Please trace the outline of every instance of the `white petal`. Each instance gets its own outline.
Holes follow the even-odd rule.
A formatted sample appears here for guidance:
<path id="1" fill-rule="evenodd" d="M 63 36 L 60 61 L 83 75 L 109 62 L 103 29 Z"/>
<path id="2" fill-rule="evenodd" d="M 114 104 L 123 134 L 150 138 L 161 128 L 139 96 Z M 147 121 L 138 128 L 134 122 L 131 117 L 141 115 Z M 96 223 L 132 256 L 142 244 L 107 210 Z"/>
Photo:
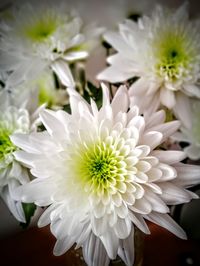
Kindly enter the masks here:
<path id="1" fill-rule="evenodd" d="M 145 96 L 145 102 L 143 98 L 144 97 L 139 96 L 135 96 L 135 95 L 130 97 L 130 102 L 131 100 L 130 106 L 132 106 L 137 105 L 139 108 L 140 114 L 144 114 L 149 117 L 158 109 L 160 105 L 159 92 L 156 93 L 151 95 L 149 95 Z"/>
<path id="2" fill-rule="evenodd" d="M 131 222 L 128 218 L 124 219 L 118 218 L 116 224 L 114 226 L 114 230 L 118 238 L 122 239 L 127 238 L 130 233 L 131 229 Z"/>
<path id="3" fill-rule="evenodd" d="M 30 135 L 22 134 L 15 134 L 11 136 L 10 137 L 11 141 L 17 146 L 26 151 L 32 153 L 38 153 L 38 151 L 35 147 L 30 144 Z M 16 153 L 17 155 L 17 152 Z"/>
<path id="4" fill-rule="evenodd" d="M 42 110 L 44 111 L 40 112 L 40 117 L 42 122 L 49 133 L 50 134 L 52 135 L 53 132 L 56 132 L 56 135 L 57 137 L 62 136 L 64 135 L 65 129 L 62 123 L 58 120 L 56 116 L 56 112 L 55 112 L 48 110 Z"/>
<path id="5" fill-rule="evenodd" d="M 135 166 L 136 167 L 138 171 L 145 173 L 149 171 L 151 167 L 151 164 L 144 160 L 140 160 Z"/>
<path id="6" fill-rule="evenodd" d="M 35 180 L 30 182 L 30 183 L 23 185 L 16 189 L 16 193 L 15 194 L 16 198 L 25 202 L 30 203 L 34 202 L 40 206 L 47 206 L 52 203 L 52 195 L 54 194 L 55 190 L 55 185 L 52 181 L 52 180 L 43 179 L 41 180 L 35 179 Z"/>
<path id="7" fill-rule="evenodd" d="M 173 135 L 179 128 L 181 124 L 179 121 L 170 121 L 172 122 L 168 122 L 157 126 L 155 126 L 152 128 L 150 129 L 153 130 L 158 131 L 162 133 L 163 134 L 163 138 L 162 142 L 163 142 L 169 137 Z"/>
<path id="8" fill-rule="evenodd" d="M 103 93 L 103 102 L 102 107 L 109 106 L 110 104 L 110 96 L 108 88 L 104 83 L 101 83 L 101 85 Z"/>
<path id="9" fill-rule="evenodd" d="M 154 193 L 149 189 L 146 189 L 146 193 L 145 196 L 147 200 L 148 200 L 151 205 L 152 210 L 160 213 L 165 213 L 169 212 L 169 209 L 163 200 L 160 197 L 163 195 L 158 195 Z"/>
<path id="10" fill-rule="evenodd" d="M 192 199 L 192 195 L 189 194 L 186 190 L 182 189 L 174 184 L 169 182 L 165 182 L 165 183 L 160 184 L 160 186 L 162 190 L 162 195 L 159 196 L 167 203 L 165 204 L 172 205 L 179 204 L 188 202 Z"/>
<path id="11" fill-rule="evenodd" d="M 161 182 L 169 181 L 170 180 L 174 179 L 177 175 L 176 168 L 164 163 L 159 163 L 158 167 L 162 172 L 162 177 L 158 180 Z"/>
<path id="12" fill-rule="evenodd" d="M 134 118 L 130 120 L 127 126 L 127 127 L 132 128 L 132 127 L 136 127 L 140 133 L 141 135 L 145 127 L 145 121 L 143 117 L 141 116 L 134 116 L 136 117 L 132 117 Z"/>
<path id="13" fill-rule="evenodd" d="M 142 216 L 143 215 L 137 214 L 136 214 L 130 211 L 129 213 L 129 217 L 134 224 L 135 225 L 143 232 L 146 234 L 150 234 L 150 231 Z"/>
<path id="14" fill-rule="evenodd" d="M 83 246 L 83 254 L 85 262 L 89 265 L 87 266 L 101 266 L 103 265 L 108 266 L 110 261 L 110 260 L 102 243 L 100 239 L 96 237 L 92 232 Z"/>
<path id="15" fill-rule="evenodd" d="M 174 107 L 176 102 L 175 95 L 173 91 L 165 88 L 162 88 L 160 92 L 160 100 L 163 105 L 170 109 Z"/>
<path id="16" fill-rule="evenodd" d="M 191 107 L 192 103 L 188 96 L 187 96 L 180 92 L 178 92 L 176 98 L 176 104 L 173 108 L 173 110 L 177 118 L 181 120 L 181 122 L 186 128 L 191 129 L 192 127 L 192 113 Z"/>
<path id="17" fill-rule="evenodd" d="M 59 239 L 57 240 L 55 245 L 54 248 L 53 253 L 55 256 L 59 256 L 63 254 L 69 249 L 71 248 L 75 241 L 74 240 L 72 237 L 69 236 L 62 239 Z"/>
<path id="18" fill-rule="evenodd" d="M 32 78 L 32 79 L 39 74 L 42 68 L 44 67 L 41 61 L 37 62 L 37 68 L 36 72 L 34 76 L 31 76 L 29 72 L 32 72 L 32 70 L 35 70 L 34 61 L 35 60 L 31 61 L 27 60 L 25 61 L 21 61 L 21 63 L 18 67 L 9 77 L 6 82 L 6 86 L 9 88 L 10 86 L 11 88 L 15 87 L 23 82 Z M 41 66 L 40 64 L 41 62 Z"/>
<path id="19" fill-rule="evenodd" d="M 129 95 L 132 96 L 141 95 L 139 96 L 146 94 L 149 86 L 149 80 L 145 79 L 147 78 L 142 77 L 140 78 L 130 86 L 129 91 Z"/>
<path id="20" fill-rule="evenodd" d="M 168 215 L 166 214 L 161 214 L 154 212 L 151 213 L 145 216 L 145 218 L 156 224 L 157 224 L 165 228 L 174 234 L 182 239 L 186 239 L 187 238 L 185 233 L 181 227 Z"/>
<path id="21" fill-rule="evenodd" d="M 91 223 L 92 229 L 95 235 L 99 237 L 99 235 L 100 237 L 103 233 L 104 235 L 107 228 L 107 221 L 106 217 L 97 218 L 93 217 L 92 216 Z"/>
<path id="22" fill-rule="evenodd" d="M 156 112 L 151 114 L 146 120 L 145 118 L 146 124 L 146 128 L 150 129 L 149 130 L 153 127 L 159 124 L 163 124 L 165 122 L 166 114 L 165 116 L 165 112 L 164 110 L 160 110 Z"/>
<path id="23" fill-rule="evenodd" d="M 108 32 L 104 34 L 104 36 L 105 40 L 113 46 L 113 48 L 114 48 L 118 51 L 122 51 L 127 53 L 129 50 L 130 56 L 131 54 L 131 50 L 130 48 L 119 34 L 115 32 Z"/>
<path id="24" fill-rule="evenodd" d="M 80 102 L 81 102 L 83 106 L 84 104 L 84 109 L 89 110 L 90 110 L 90 106 L 84 98 L 82 98 L 80 94 L 72 88 L 68 88 L 67 90 L 70 96 L 70 105 L 72 113 L 73 116 L 77 116 L 80 117 L 80 114 L 78 108 L 77 108 Z"/>
<path id="25" fill-rule="evenodd" d="M 187 187 L 195 185 L 199 183 L 200 177 L 200 166 L 196 165 L 192 165 L 180 163 L 173 165 L 175 168 L 177 172 L 177 177 L 175 180 L 176 183 L 177 181 L 177 184 L 182 184 L 180 185 L 185 186 Z"/>
<path id="26" fill-rule="evenodd" d="M 118 254 L 127 266 L 132 266 L 134 262 L 135 257 L 134 244 L 134 228 L 133 226 L 130 234 L 127 239 L 120 240 L 119 245 Z"/>
<path id="27" fill-rule="evenodd" d="M 65 54 L 63 58 L 68 61 L 72 61 L 84 59 L 87 57 L 88 57 L 88 52 L 84 51 L 76 51 L 72 52 L 68 52 L 66 55 Z"/>
<path id="28" fill-rule="evenodd" d="M 51 66 L 54 72 L 56 73 L 63 84 L 64 85 L 71 88 L 75 87 L 75 85 L 74 80 L 68 65 L 65 61 L 61 60 L 56 60 Z"/>
<path id="29" fill-rule="evenodd" d="M 97 75 L 97 79 L 99 80 L 103 80 L 108 81 L 112 83 L 122 82 L 127 80 L 134 76 L 134 73 L 127 72 L 123 71 L 120 69 L 114 66 L 110 66 Z"/>
<path id="30" fill-rule="evenodd" d="M 9 191 L 7 186 L 3 188 L 1 192 L 1 196 L 4 201 L 8 207 L 10 211 L 17 220 L 24 223 L 26 222 L 25 215 L 23 210 L 22 203 L 19 201 L 14 200 L 11 196 L 9 192 Z"/>
<path id="31" fill-rule="evenodd" d="M 127 90 L 125 86 L 120 86 L 115 95 L 112 101 L 111 106 L 113 110 L 113 112 L 114 116 L 116 114 L 119 112 L 119 107 L 121 112 L 127 112 L 129 106 L 129 102 Z"/>
<path id="32" fill-rule="evenodd" d="M 141 144 L 149 146 L 151 149 L 152 150 L 157 147 L 157 146 L 161 144 L 163 138 L 163 134 L 162 134 L 159 132 L 154 131 L 150 131 L 150 132 L 145 133 L 142 137 L 140 141 Z"/>
<path id="33" fill-rule="evenodd" d="M 160 179 L 162 175 L 162 171 L 160 169 L 156 168 L 152 168 L 148 171 L 147 175 L 149 180 L 149 182 L 154 182 Z"/>
<path id="34" fill-rule="evenodd" d="M 142 214 L 147 214 L 151 212 L 152 210 L 151 205 L 147 199 L 143 197 L 142 199 L 138 200 L 136 200 L 135 204 L 129 207 L 132 210 L 137 213 Z"/>
<path id="35" fill-rule="evenodd" d="M 182 151 L 167 151 L 155 150 L 153 151 L 152 151 L 151 155 L 156 157 L 157 158 L 162 162 L 168 164 L 174 164 L 183 160 L 186 158 L 186 154 Z"/>
<path id="36" fill-rule="evenodd" d="M 38 227 L 42 227 L 47 225 L 51 223 L 51 221 L 50 216 L 52 211 L 56 209 L 58 206 L 58 204 L 53 204 L 47 208 L 40 217 L 38 221 Z"/>
<path id="37" fill-rule="evenodd" d="M 200 98 L 200 88 L 197 86 L 193 84 L 184 84 L 183 86 L 186 94 L 190 96 Z"/>
<path id="38" fill-rule="evenodd" d="M 131 59 L 130 57 L 130 59 L 125 57 L 121 54 L 119 53 L 115 53 L 117 54 L 112 55 L 107 58 L 107 62 L 112 65 L 114 65 L 118 67 L 120 67 L 118 68 L 122 70 L 120 71 L 124 71 L 133 73 L 133 71 L 136 67 L 135 63 Z"/>
<path id="39" fill-rule="evenodd" d="M 111 230 L 109 230 L 102 236 L 100 238 L 103 243 L 108 255 L 110 259 L 115 259 L 117 255 L 119 240 L 117 236 L 115 234 L 111 228 L 109 229 Z"/>

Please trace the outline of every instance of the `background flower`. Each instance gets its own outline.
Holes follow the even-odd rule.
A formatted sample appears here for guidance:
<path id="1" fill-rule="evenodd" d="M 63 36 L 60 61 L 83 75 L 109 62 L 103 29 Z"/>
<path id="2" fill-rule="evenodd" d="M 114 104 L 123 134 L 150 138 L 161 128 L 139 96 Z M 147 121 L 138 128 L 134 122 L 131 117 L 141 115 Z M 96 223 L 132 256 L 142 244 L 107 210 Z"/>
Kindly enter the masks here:
<path id="1" fill-rule="evenodd" d="M 72 115 L 60 110 L 56 112 L 46 110 L 40 113 L 41 119 L 47 131 L 25 135 L 17 134 L 12 136 L 12 142 L 23 150 L 15 152 L 15 157 L 29 167 L 31 172 L 36 178 L 32 181 L 16 190 L 16 197 L 25 202 L 34 202 L 40 206 L 49 206 L 39 220 L 39 226 L 44 226 L 51 223 L 51 231 L 56 236 L 57 240 L 54 250 L 54 255 L 60 255 L 67 251 L 74 243 L 83 248 L 84 259 L 88 265 L 108 265 L 110 259 L 114 259 L 118 254 L 127 265 L 133 265 L 134 255 L 132 251 L 134 230 L 134 225 L 146 234 L 150 233 L 146 224 L 145 219 L 152 221 L 166 228 L 181 238 L 185 238 L 185 233 L 168 215 L 169 210 L 167 204 L 173 205 L 189 201 L 197 196 L 185 188 L 199 182 L 199 167 L 180 163 L 185 157 L 185 153 L 180 151 L 168 151 L 156 150 L 156 148 L 178 129 L 180 123 L 176 121 L 165 123 L 165 113 L 161 111 L 154 113 L 146 122 L 145 117 L 139 115 L 138 107 L 130 107 L 127 89 L 123 86 L 119 88 L 111 104 L 107 87 L 103 86 L 103 104 L 99 111 L 93 99 L 90 106 L 75 90 L 69 90 Z M 91 242 L 93 247 L 91 252 Z"/>
<path id="2" fill-rule="evenodd" d="M 98 79 L 105 80 L 112 82 L 122 82 L 134 77 L 140 77 L 130 88 L 130 95 L 132 98 L 132 105 L 137 104 L 140 108 L 142 113 L 145 109 L 149 111 L 155 110 L 162 104 L 170 109 L 174 107 L 178 96 L 177 91 L 181 91 L 189 96 L 200 97 L 200 91 L 198 86 L 198 82 L 200 69 L 200 48 L 199 21 L 189 21 L 187 9 L 187 5 L 185 4 L 172 13 L 169 9 L 157 6 L 150 17 L 144 16 L 136 23 L 132 21 L 128 20 L 119 25 L 119 32 L 107 32 L 104 36 L 106 41 L 113 46 L 117 53 L 108 57 L 107 62 L 112 65 L 98 75 Z"/>
<path id="3" fill-rule="evenodd" d="M 11 88 L 25 81 L 36 78 L 43 70 L 49 67 L 54 70 L 64 85 L 70 87 L 74 86 L 74 81 L 68 64 L 77 60 L 81 60 L 86 58 L 92 48 L 96 45 L 96 40 L 103 30 L 89 26 L 84 26 L 82 21 L 78 16 L 74 14 L 64 2 L 55 3 L 51 2 L 41 2 L 36 5 L 29 3 L 25 3 L 22 5 L 14 5 L 12 9 L 7 10 L 10 15 L 2 19 L 0 27 L 1 38 L 0 45 L 1 63 L 0 65 L 1 69 L 12 72 L 7 82 L 6 86 Z"/>
<path id="4" fill-rule="evenodd" d="M 6 91 L 0 91 L 0 111 L 1 109 L 0 118 L 0 195 L 3 199 L 7 205 L 9 209 L 16 219 L 20 221 L 25 223 L 26 221 L 24 213 L 22 206 L 21 201 L 15 200 L 13 196 L 14 190 L 19 186 L 28 182 L 30 178 L 28 170 L 20 163 L 15 159 L 13 154 L 18 148 L 14 145 L 10 139 L 10 136 L 14 133 L 20 133 L 24 134 L 36 129 L 37 120 L 36 117 L 36 113 L 34 114 L 29 113 L 29 111 L 33 105 L 29 105 L 28 102 L 27 93 L 20 106 L 19 101 L 15 101 L 11 94 Z M 30 108 L 29 110 L 25 107 Z M 22 94 L 21 99 L 22 101 Z"/>

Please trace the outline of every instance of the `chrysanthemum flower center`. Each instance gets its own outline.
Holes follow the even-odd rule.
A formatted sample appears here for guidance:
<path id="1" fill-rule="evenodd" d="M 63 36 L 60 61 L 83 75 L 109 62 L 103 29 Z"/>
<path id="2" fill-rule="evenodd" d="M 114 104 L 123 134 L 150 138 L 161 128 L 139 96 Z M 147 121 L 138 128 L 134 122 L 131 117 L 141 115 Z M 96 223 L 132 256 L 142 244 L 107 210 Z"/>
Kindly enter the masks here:
<path id="1" fill-rule="evenodd" d="M 184 77 L 191 69 L 191 64 L 195 58 L 195 53 L 193 48 L 190 44 L 189 40 L 187 40 L 186 36 L 177 33 L 171 32 L 163 34 L 159 40 L 156 40 L 154 44 L 157 61 L 156 67 L 156 71 L 159 76 L 165 79 L 173 82 L 177 80 L 181 77 Z"/>
<path id="2" fill-rule="evenodd" d="M 90 167 L 89 165 L 89 170 L 92 176 L 96 176 L 98 178 L 103 179 L 107 179 L 107 177 L 108 177 L 110 173 L 110 169 L 109 160 L 108 160 L 101 158 L 97 158 L 96 160 L 92 161 Z"/>
<path id="3" fill-rule="evenodd" d="M 102 190 L 107 189 L 110 187 L 111 183 L 115 185 L 119 169 L 118 162 L 120 161 L 120 157 L 118 157 L 115 150 L 108 146 L 103 142 L 101 143 L 95 144 L 85 150 L 79 163 L 79 172 L 83 178 L 85 182 L 85 183 L 89 183 L 93 185 L 96 189 L 97 190 Z"/>
<path id="4" fill-rule="evenodd" d="M 5 128 L 0 126 L 0 160 L 4 159 L 6 155 L 7 155 L 15 151 L 16 150 L 16 146 L 12 143 L 9 137 L 12 133 L 12 132 Z"/>
<path id="5" fill-rule="evenodd" d="M 44 14 L 44 16 L 42 18 L 35 20 L 32 21 L 26 26 L 24 30 L 24 34 L 27 38 L 32 40 L 33 41 L 40 42 L 44 41 L 50 37 L 55 31 L 57 27 L 57 22 L 53 15 L 51 14 Z"/>

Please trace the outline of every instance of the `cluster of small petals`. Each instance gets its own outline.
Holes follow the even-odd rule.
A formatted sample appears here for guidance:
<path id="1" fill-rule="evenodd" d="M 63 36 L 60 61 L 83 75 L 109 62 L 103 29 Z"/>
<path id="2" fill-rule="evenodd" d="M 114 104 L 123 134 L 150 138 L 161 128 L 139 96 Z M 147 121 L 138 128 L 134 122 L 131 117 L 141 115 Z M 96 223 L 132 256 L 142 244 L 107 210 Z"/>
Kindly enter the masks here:
<path id="1" fill-rule="evenodd" d="M 54 250 L 54 254 L 59 255 L 65 253 L 75 242 L 78 247 L 82 247 L 85 260 L 90 266 L 94 254 L 90 252 L 90 241 L 94 242 L 95 259 L 100 262 L 115 258 L 117 254 L 123 258 L 126 264 L 130 266 L 135 254 L 131 254 L 125 259 L 122 249 L 124 245 L 129 242 L 134 233 L 134 225 L 145 233 L 150 233 L 144 219 L 152 221 L 161 225 L 180 237 L 185 239 L 185 232 L 166 214 L 169 210 L 166 204 L 175 204 L 187 202 L 196 196 L 185 189 L 189 183 L 193 184 L 198 182 L 197 173 L 197 166 L 191 174 L 191 167 L 184 166 L 185 175 L 183 174 L 181 160 L 185 159 L 185 153 L 178 151 L 162 151 L 155 148 L 176 131 L 181 124 L 177 121 L 165 123 L 165 116 L 164 111 L 155 112 L 147 121 L 145 116 L 140 116 L 137 106 L 130 107 L 128 92 L 124 86 L 120 87 L 111 103 L 107 87 L 103 86 L 103 103 L 99 111 L 93 99 L 90 105 L 74 90 L 69 90 L 71 110 L 71 115 L 61 110 L 56 112 L 47 110 L 40 113 L 40 117 L 47 131 L 26 135 L 16 134 L 12 136 L 12 141 L 22 150 L 14 152 L 16 159 L 26 164 L 36 178 L 18 189 L 15 195 L 25 202 L 34 202 L 41 206 L 49 206 L 39 220 L 39 226 L 44 226 L 51 223 L 51 229 L 57 240 Z"/>

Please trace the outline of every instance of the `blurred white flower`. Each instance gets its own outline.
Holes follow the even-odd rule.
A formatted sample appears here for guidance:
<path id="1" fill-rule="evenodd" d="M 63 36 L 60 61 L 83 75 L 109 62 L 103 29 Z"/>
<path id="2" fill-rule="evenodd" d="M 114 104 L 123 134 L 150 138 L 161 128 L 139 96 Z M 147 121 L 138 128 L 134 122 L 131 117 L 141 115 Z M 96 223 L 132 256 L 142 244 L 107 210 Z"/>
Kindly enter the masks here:
<path id="1" fill-rule="evenodd" d="M 20 163 L 15 159 L 13 154 L 18 148 L 14 145 L 10 139 L 10 136 L 14 133 L 28 133 L 31 131 L 35 130 L 37 121 L 36 114 L 30 114 L 28 109 L 24 108 L 32 106 L 28 104 L 27 97 L 21 98 L 23 105 L 19 106 L 19 98 L 16 102 L 13 98 L 11 94 L 4 90 L 0 91 L 0 196 L 1 196 L 16 219 L 22 222 L 25 222 L 25 218 L 22 206 L 21 201 L 16 201 L 13 196 L 13 192 L 15 188 L 19 186 L 28 182 L 29 178 L 28 170 Z"/>
<path id="2" fill-rule="evenodd" d="M 200 97 L 200 90 L 198 86 L 198 82 L 200 73 L 200 46 L 199 21 L 189 21 L 187 9 L 187 5 L 184 4 L 174 12 L 171 10 L 162 8 L 161 6 L 157 6 L 151 17 L 143 16 L 138 23 L 128 20 L 124 23 L 119 25 L 119 33 L 115 32 L 109 32 L 105 34 L 105 40 L 113 46 L 117 50 L 117 54 L 111 55 L 107 60 L 112 65 L 98 75 L 98 79 L 110 81 L 111 83 L 125 81 L 136 76 L 140 78 L 130 87 L 130 95 L 132 98 L 132 105 L 136 104 L 140 107 L 141 111 L 148 110 L 157 109 L 161 104 L 171 109 L 176 105 L 177 91 L 181 91 L 187 95 Z"/>
<path id="3" fill-rule="evenodd" d="M 180 128 L 180 131 L 175 133 L 172 137 L 174 139 L 178 141 L 181 141 L 190 144 L 183 149 L 184 151 L 190 159 L 195 160 L 200 159 L 200 105 L 200 101 L 196 99 L 192 98 L 189 98 L 182 94 L 180 94 L 178 98 L 178 100 L 174 109 L 174 112 L 177 118 L 180 120 L 182 124 Z"/>
<path id="4" fill-rule="evenodd" d="M 69 12 L 68 6 L 63 2 L 56 3 L 51 2 L 41 3 L 24 3 L 20 6 L 14 6 L 10 11 L 10 15 L 2 20 L 0 26 L 0 32 L 1 36 L 0 45 L 0 56 L 1 54 L 0 70 L 13 71 L 7 81 L 6 87 L 15 87 L 24 81 L 36 78 L 44 69 L 51 67 L 57 74 L 64 85 L 70 87 L 74 87 L 74 81 L 68 63 L 78 60 L 85 59 L 97 41 L 97 38 L 103 30 L 101 29 L 88 26 L 84 28 L 82 20 L 72 12 Z"/>
<path id="5" fill-rule="evenodd" d="M 40 117 L 47 131 L 24 135 L 16 134 L 11 137 L 14 144 L 22 149 L 15 152 L 16 159 L 22 162 L 29 167 L 31 172 L 36 178 L 32 181 L 16 190 L 15 197 L 25 202 L 34 202 L 40 206 L 48 206 L 39 221 L 39 226 L 44 226 L 51 223 L 51 229 L 57 240 L 54 250 L 54 255 L 60 255 L 64 253 L 75 243 L 83 248 L 84 259 L 88 265 L 109 265 L 109 259 L 115 259 L 118 254 L 124 261 L 126 265 L 132 265 L 134 260 L 133 244 L 134 226 L 136 226 L 145 233 L 150 233 L 144 219 L 149 220 L 166 228 L 181 238 L 185 238 L 185 233 L 168 215 L 169 210 L 166 204 L 172 205 L 190 201 L 197 196 L 184 188 L 199 182 L 199 166 L 185 165 L 179 162 L 185 158 L 185 153 L 180 151 L 167 151 L 155 150 L 155 148 L 176 131 L 180 124 L 177 120 L 165 123 L 165 115 L 164 111 L 155 112 L 146 122 L 144 117 L 139 115 L 138 107 L 130 107 L 127 89 L 123 86 L 119 88 L 111 104 L 107 87 L 103 86 L 103 104 L 99 111 L 93 99 L 90 106 L 75 90 L 69 90 L 72 115 L 60 110 L 56 112 L 48 110 L 41 112 Z"/>

